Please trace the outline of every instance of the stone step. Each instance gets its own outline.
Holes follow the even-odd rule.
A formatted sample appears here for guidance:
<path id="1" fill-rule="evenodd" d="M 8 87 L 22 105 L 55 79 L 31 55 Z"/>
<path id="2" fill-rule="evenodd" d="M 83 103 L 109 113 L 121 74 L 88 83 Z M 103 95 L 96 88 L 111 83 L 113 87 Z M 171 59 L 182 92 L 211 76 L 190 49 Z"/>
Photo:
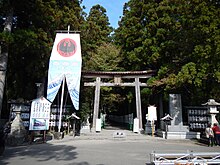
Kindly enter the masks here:
<path id="1" fill-rule="evenodd" d="M 103 129 L 101 132 L 95 133 L 91 132 L 80 134 L 80 136 L 75 136 L 75 139 L 83 140 L 88 139 L 101 140 L 110 139 L 118 139 L 123 140 L 121 139 L 127 140 L 125 139 L 132 140 L 146 140 L 150 138 L 155 138 L 151 136 L 150 135 L 134 133 L 132 131 L 126 130 L 107 130 Z M 66 136 L 68 136 L 67 134 Z"/>

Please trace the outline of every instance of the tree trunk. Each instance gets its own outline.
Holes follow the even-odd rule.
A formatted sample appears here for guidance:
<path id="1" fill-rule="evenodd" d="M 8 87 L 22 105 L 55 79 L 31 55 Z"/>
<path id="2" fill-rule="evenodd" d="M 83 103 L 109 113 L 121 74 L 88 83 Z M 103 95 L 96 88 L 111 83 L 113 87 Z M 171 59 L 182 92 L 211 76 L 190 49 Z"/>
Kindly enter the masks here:
<path id="1" fill-rule="evenodd" d="M 6 72 L 7 68 L 8 54 L 8 45 L 3 43 L 1 43 L 0 48 L 0 117 L 1 119 L 2 109 L 3 99 L 5 83 Z M 13 11 L 11 8 L 11 11 L 10 9 L 6 18 L 5 24 L 4 31 L 5 32 L 11 33 L 13 18 Z"/>

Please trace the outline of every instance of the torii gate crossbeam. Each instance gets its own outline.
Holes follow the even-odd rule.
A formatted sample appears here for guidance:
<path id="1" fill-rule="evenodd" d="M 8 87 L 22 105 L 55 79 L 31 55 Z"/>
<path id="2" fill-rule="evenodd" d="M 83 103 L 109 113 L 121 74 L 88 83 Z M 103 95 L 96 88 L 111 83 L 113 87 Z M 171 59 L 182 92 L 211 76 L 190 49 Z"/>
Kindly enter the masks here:
<path id="1" fill-rule="evenodd" d="M 85 78 L 96 78 L 96 82 L 84 82 L 84 86 L 95 86 L 95 94 L 94 107 L 93 116 L 92 131 L 95 131 L 96 125 L 96 119 L 98 119 L 99 108 L 100 92 L 100 87 L 103 86 L 112 86 L 119 87 L 126 86 L 135 87 L 136 107 L 136 111 L 137 117 L 139 120 L 139 130 L 141 131 L 143 130 L 142 117 L 141 102 L 140 87 L 145 87 L 149 86 L 145 83 L 141 83 L 139 79 L 147 79 L 151 77 L 155 74 L 155 71 L 151 70 L 147 70 L 149 71 L 141 71 L 121 72 L 107 72 L 87 71 L 82 71 L 82 77 Z M 101 80 L 107 78 L 113 78 L 115 82 L 102 82 Z M 122 79 L 135 79 L 135 81 L 133 82 L 122 82 Z"/>

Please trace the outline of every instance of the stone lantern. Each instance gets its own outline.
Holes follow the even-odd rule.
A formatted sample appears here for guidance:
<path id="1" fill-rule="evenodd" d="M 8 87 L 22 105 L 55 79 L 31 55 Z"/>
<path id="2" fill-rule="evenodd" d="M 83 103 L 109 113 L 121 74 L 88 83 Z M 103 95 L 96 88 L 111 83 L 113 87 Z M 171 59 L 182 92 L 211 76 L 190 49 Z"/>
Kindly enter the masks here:
<path id="1" fill-rule="evenodd" d="M 207 105 L 208 109 L 208 113 L 212 116 L 211 117 L 210 123 L 213 125 L 215 123 L 219 124 L 216 118 L 216 115 L 220 112 L 217 110 L 217 106 L 220 106 L 220 103 L 217 102 L 213 99 L 209 99 L 208 102 L 207 102 L 204 104 L 201 105 Z"/>
<path id="2" fill-rule="evenodd" d="M 8 135 L 7 142 L 9 145 L 19 145 L 23 143 L 25 138 L 27 134 L 27 130 L 25 128 L 23 124 L 23 122 L 21 118 L 21 112 L 23 108 L 24 108 L 22 103 L 12 103 L 12 105 L 11 105 L 13 110 L 16 114 L 16 115 L 13 121 L 12 122 L 11 127 L 11 131 Z"/>

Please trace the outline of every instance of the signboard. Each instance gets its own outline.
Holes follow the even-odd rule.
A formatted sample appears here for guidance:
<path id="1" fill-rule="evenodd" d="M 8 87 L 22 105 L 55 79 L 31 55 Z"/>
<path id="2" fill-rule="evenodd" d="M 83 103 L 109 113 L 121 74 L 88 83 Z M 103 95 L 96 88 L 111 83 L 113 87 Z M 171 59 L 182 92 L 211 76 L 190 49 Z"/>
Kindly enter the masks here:
<path id="1" fill-rule="evenodd" d="M 147 120 L 152 121 L 156 121 L 157 119 L 157 111 L 155 106 L 150 106 L 149 105 L 148 110 Z"/>
<path id="2" fill-rule="evenodd" d="M 45 97 L 40 97 L 40 98 L 33 100 L 31 104 L 31 108 L 30 121 L 29 130 L 48 130 L 49 128 L 50 110 L 51 102 L 44 98 Z"/>

